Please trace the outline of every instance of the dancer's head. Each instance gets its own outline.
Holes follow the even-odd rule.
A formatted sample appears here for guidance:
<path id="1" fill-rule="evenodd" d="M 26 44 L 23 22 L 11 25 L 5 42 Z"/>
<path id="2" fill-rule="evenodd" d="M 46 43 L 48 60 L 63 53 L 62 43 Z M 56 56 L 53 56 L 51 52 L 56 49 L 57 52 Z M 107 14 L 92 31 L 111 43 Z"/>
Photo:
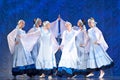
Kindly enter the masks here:
<path id="1" fill-rule="evenodd" d="M 18 27 L 22 29 L 25 25 L 25 21 L 23 20 L 19 20 L 18 23 Z"/>
<path id="2" fill-rule="evenodd" d="M 69 22 L 67 21 L 66 20 L 65 25 L 68 31 L 70 31 L 72 28 L 72 24 Z"/>
<path id="3" fill-rule="evenodd" d="M 77 23 L 78 27 L 83 28 L 83 27 L 85 23 L 85 21 L 80 19 L 79 19 Z"/>
<path id="4" fill-rule="evenodd" d="M 38 17 L 35 21 L 35 22 L 36 27 L 40 27 L 38 26 L 42 25 L 42 20 L 39 18 Z"/>
<path id="5" fill-rule="evenodd" d="M 48 29 L 50 29 L 50 22 L 48 21 L 44 21 L 43 24 L 44 27 Z"/>
<path id="6" fill-rule="evenodd" d="M 89 27 L 93 27 L 96 26 L 97 23 L 95 22 L 94 18 L 90 18 L 89 20 L 88 18 L 88 23 Z"/>

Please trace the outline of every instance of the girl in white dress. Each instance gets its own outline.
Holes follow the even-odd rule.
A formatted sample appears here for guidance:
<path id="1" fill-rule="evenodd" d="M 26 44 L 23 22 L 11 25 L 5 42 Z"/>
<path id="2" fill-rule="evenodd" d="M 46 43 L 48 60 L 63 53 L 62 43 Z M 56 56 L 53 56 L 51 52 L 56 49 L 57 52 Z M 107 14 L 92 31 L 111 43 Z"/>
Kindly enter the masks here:
<path id="1" fill-rule="evenodd" d="M 32 28 L 28 31 L 28 35 L 29 33 L 40 32 L 41 27 L 40 27 L 42 24 L 42 22 L 40 18 L 36 18 L 38 19 L 34 19 L 35 25 L 34 23 L 33 28 Z M 39 37 L 38 39 L 34 46 L 33 47 L 32 52 L 31 50 L 31 55 L 34 62 L 35 63 L 39 52 L 39 48 L 40 46 L 39 41 L 38 43 Z M 35 69 L 31 71 L 33 72 L 30 74 L 27 75 L 33 75 L 33 76 L 37 74 L 37 70 Z"/>
<path id="2" fill-rule="evenodd" d="M 55 54 L 58 49 L 58 47 L 59 47 L 57 42 L 55 38 L 52 34 L 49 29 L 50 29 L 50 25 L 49 21 L 45 21 L 44 23 L 43 21 L 43 28 L 42 26 L 40 33 L 41 31 L 41 33 L 39 41 L 40 45 L 39 52 L 38 56 L 36 60 L 36 68 L 39 72 L 40 75 L 41 73 L 43 74 L 39 77 L 45 77 L 45 75 L 49 75 L 48 79 L 50 76 L 51 78 L 52 73 L 53 75 L 54 70 L 56 67 L 56 65 Z"/>
<path id="3" fill-rule="evenodd" d="M 94 19 L 93 18 L 89 18 L 91 19 L 88 19 L 88 24 L 90 28 L 88 31 L 89 41 L 90 48 L 89 50 L 89 54 L 87 66 L 88 70 L 92 71 L 95 70 L 100 70 L 100 74 L 99 78 L 102 78 L 104 76 L 105 72 L 103 70 L 107 68 L 111 68 L 109 67 L 113 66 L 113 61 L 109 56 L 106 51 L 108 48 L 108 46 L 105 40 L 104 39 L 102 32 L 96 27 L 96 23 Z M 91 71 L 91 73 L 87 75 L 87 77 L 95 75 L 92 73 Z"/>
<path id="4" fill-rule="evenodd" d="M 80 19 L 77 24 L 79 29 L 78 28 L 79 32 L 77 36 L 76 35 L 75 41 L 77 49 L 78 57 L 79 57 L 78 68 L 78 74 L 85 74 L 83 75 L 87 74 L 87 66 L 88 52 L 88 48 L 87 50 L 88 46 L 88 42 L 87 44 L 88 40 L 88 36 L 86 30 L 86 28 L 83 21 Z"/>
<path id="5" fill-rule="evenodd" d="M 21 75 L 24 74 L 28 73 L 28 74 L 35 68 L 33 60 L 30 53 L 23 45 L 22 39 L 26 34 L 24 30 L 21 29 L 23 28 L 25 24 L 24 20 L 19 20 L 17 27 L 11 32 L 9 33 L 7 37 L 10 51 L 11 51 L 12 54 L 13 52 L 13 65 L 12 72 L 13 76 Z"/>
<path id="6" fill-rule="evenodd" d="M 27 32 L 29 33 L 33 32 L 40 31 L 41 27 L 40 27 L 42 24 L 42 20 L 39 18 L 38 17 L 35 21 L 35 25 L 34 23 L 33 28 L 32 28 Z M 36 59 L 38 55 L 39 51 L 39 49 L 40 45 L 38 41 L 37 41 L 33 48 L 33 49 L 31 53 L 32 57 L 34 61 L 35 63 L 36 61 Z"/>
<path id="7" fill-rule="evenodd" d="M 75 39 L 77 31 L 73 30 L 72 28 L 72 24 L 70 22 L 66 22 L 65 25 L 67 29 L 67 31 L 66 29 L 63 33 L 62 42 L 60 48 L 61 50 L 62 48 L 62 54 L 58 67 L 58 71 L 57 75 L 62 76 L 72 77 L 74 73 L 74 70 L 77 69 L 78 65 L 77 67 L 78 60 L 77 49 L 75 43 Z"/>

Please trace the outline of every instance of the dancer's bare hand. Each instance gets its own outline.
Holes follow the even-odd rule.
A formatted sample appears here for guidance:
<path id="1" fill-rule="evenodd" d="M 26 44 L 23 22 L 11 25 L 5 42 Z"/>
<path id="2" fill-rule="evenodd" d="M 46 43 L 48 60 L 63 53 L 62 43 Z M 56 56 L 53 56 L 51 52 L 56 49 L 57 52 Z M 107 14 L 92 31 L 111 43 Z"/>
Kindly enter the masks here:
<path id="1" fill-rule="evenodd" d="M 80 44 L 80 47 L 85 47 L 85 45 L 84 44 Z"/>
<path id="2" fill-rule="evenodd" d="M 16 45 L 20 42 L 16 41 L 18 42 L 15 42 L 15 46 Z"/>
<path id="3" fill-rule="evenodd" d="M 96 42 L 95 40 L 94 44 L 98 44 L 97 40 Z"/>

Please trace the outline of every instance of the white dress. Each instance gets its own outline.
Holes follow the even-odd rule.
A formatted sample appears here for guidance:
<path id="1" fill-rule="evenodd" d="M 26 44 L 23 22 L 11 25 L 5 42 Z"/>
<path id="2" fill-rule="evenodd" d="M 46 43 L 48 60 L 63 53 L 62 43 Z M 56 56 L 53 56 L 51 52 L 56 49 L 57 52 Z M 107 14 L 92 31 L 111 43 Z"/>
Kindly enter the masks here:
<path id="1" fill-rule="evenodd" d="M 101 31 L 96 27 L 92 27 L 94 28 L 90 28 L 88 31 L 88 35 L 90 40 L 89 43 L 90 47 L 88 60 L 87 65 L 88 70 L 91 70 L 89 71 L 93 70 L 97 70 L 109 68 L 112 66 L 113 66 L 113 61 L 109 56 L 106 51 L 108 47 L 107 43 L 105 41 Z M 95 44 L 96 40 L 98 44 Z"/>
<path id="2" fill-rule="evenodd" d="M 38 55 L 39 51 L 39 49 L 40 45 L 38 41 L 37 41 L 34 46 L 31 52 L 32 57 L 34 61 L 35 63 L 36 61 L 36 59 Z M 40 31 L 41 28 L 39 26 L 37 29 L 37 26 L 36 28 L 34 24 L 33 28 L 32 28 L 27 32 L 29 33 L 33 32 Z M 39 39 L 39 38 L 38 37 L 38 39 Z"/>
<path id="3" fill-rule="evenodd" d="M 13 64 L 12 73 L 14 76 L 19 75 L 26 73 L 30 73 L 28 72 L 32 70 L 31 69 L 35 68 L 33 60 L 29 51 L 27 51 L 25 47 L 24 48 L 21 40 L 22 36 L 24 36 L 26 34 L 25 31 L 24 31 L 21 29 L 16 29 L 16 34 L 14 42 L 16 42 L 14 43 L 18 42 L 18 44 L 15 44 L 13 54 Z"/>
<path id="4" fill-rule="evenodd" d="M 63 32 L 63 36 L 61 46 L 63 47 L 62 51 L 62 55 L 58 66 L 58 75 L 63 75 L 64 77 L 64 75 L 68 76 L 72 76 L 73 74 L 73 70 L 78 68 L 77 63 L 78 65 L 78 60 L 77 49 L 75 43 L 75 39 L 77 31 L 76 31 L 72 29 L 69 33 L 67 30 Z"/>
<path id="5" fill-rule="evenodd" d="M 75 41 L 77 49 L 77 53 L 79 58 L 78 65 L 78 73 L 81 74 L 86 74 L 87 72 L 87 64 L 88 54 L 87 47 L 88 45 L 87 44 L 88 38 L 86 30 L 82 29 L 84 30 L 78 29 L 80 30 L 75 39 Z M 79 46 L 81 45 L 84 45 L 84 47 Z"/>
<path id="6" fill-rule="evenodd" d="M 58 45 L 56 39 L 55 41 L 55 36 L 54 38 L 49 30 L 47 30 L 45 31 L 42 27 L 40 33 L 41 31 L 41 33 L 39 41 L 40 45 L 39 52 L 38 56 L 36 60 L 36 68 L 39 72 L 39 74 L 43 73 L 47 75 L 52 74 L 53 74 L 53 69 L 57 67 L 56 66 L 55 54 L 58 49 Z"/>

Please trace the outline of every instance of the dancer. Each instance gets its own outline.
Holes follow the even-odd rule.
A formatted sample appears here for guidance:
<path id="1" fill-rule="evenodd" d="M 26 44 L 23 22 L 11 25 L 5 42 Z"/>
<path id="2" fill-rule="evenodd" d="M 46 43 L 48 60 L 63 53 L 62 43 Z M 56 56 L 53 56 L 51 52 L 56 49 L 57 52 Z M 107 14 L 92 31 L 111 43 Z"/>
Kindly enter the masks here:
<path id="1" fill-rule="evenodd" d="M 32 28 L 27 32 L 29 33 L 33 32 L 40 31 L 41 27 L 40 27 L 42 24 L 42 20 L 39 18 L 38 17 L 35 21 L 34 19 L 35 23 L 33 26 L 33 28 Z M 34 61 L 35 63 L 36 61 L 36 59 L 38 55 L 39 51 L 39 49 L 40 45 L 38 41 L 37 41 L 33 48 L 32 52 L 31 53 L 32 57 Z"/>
<path id="2" fill-rule="evenodd" d="M 11 32 L 9 33 L 7 37 L 10 51 L 13 55 L 13 65 L 12 72 L 13 76 L 17 77 L 15 76 L 24 74 L 29 73 L 30 73 L 33 68 L 35 68 L 34 63 L 31 56 L 30 52 L 26 49 L 26 46 L 25 48 L 23 42 L 22 38 L 26 36 L 26 34 L 24 30 L 21 30 L 24 28 L 25 24 L 24 20 L 19 20 L 18 23 L 17 27 Z"/>
<path id="3" fill-rule="evenodd" d="M 87 67 L 89 71 L 90 69 L 91 73 L 86 76 L 89 77 L 95 75 L 91 72 L 94 70 L 100 70 L 100 74 L 99 78 L 102 78 L 104 76 L 105 72 L 103 70 L 107 68 L 111 68 L 109 67 L 113 66 L 113 61 L 109 56 L 106 51 L 108 48 L 108 46 L 105 40 L 104 39 L 102 32 L 96 27 L 96 23 L 94 19 L 93 18 L 89 18 L 91 19 L 88 19 L 88 24 L 90 28 L 88 31 L 89 41 L 90 47 L 88 60 Z"/>
<path id="4" fill-rule="evenodd" d="M 42 24 L 42 20 L 39 18 L 35 19 L 34 18 L 34 23 L 33 28 L 32 28 L 27 32 L 36 32 L 34 31 L 39 30 Z"/>
<path id="5" fill-rule="evenodd" d="M 52 34 L 49 29 L 50 29 L 50 25 L 49 21 L 45 21 L 44 23 L 43 21 L 43 28 L 42 26 L 40 33 L 41 31 L 40 35 L 41 33 L 39 41 L 40 45 L 39 52 L 38 56 L 36 60 L 36 69 L 39 70 L 39 74 L 43 73 L 42 74 L 40 77 L 45 77 L 45 75 L 48 75 L 48 79 L 49 77 L 51 80 L 52 76 L 53 72 L 54 74 L 54 68 L 55 70 L 56 66 L 55 54 L 58 49 L 58 47 L 59 47 L 57 42 L 55 38 Z"/>
<path id="6" fill-rule="evenodd" d="M 57 75 L 62 76 L 72 77 L 74 73 L 74 70 L 77 69 L 77 64 L 78 60 L 77 49 L 75 43 L 75 38 L 77 31 L 73 30 L 72 28 L 72 24 L 70 22 L 66 22 L 65 25 L 67 29 L 67 31 L 66 29 L 63 33 L 62 42 L 60 48 L 61 50 L 62 48 L 62 54 L 58 67 L 58 71 Z"/>
<path id="7" fill-rule="evenodd" d="M 79 58 L 78 67 L 78 74 L 82 74 L 86 75 L 87 73 L 87 64 L 88 52 L 88 48 L 87 50 L 88 42 L 87 44 L 88 40 L 88 36 L 86 30 L 86 28 L 83 21 L 81 19 L 77 21 L 79 22 L 77 24 L 79 28 L 79 32 L 75 39 L 75 41 L 77 49 L 77 53 Z"/>

